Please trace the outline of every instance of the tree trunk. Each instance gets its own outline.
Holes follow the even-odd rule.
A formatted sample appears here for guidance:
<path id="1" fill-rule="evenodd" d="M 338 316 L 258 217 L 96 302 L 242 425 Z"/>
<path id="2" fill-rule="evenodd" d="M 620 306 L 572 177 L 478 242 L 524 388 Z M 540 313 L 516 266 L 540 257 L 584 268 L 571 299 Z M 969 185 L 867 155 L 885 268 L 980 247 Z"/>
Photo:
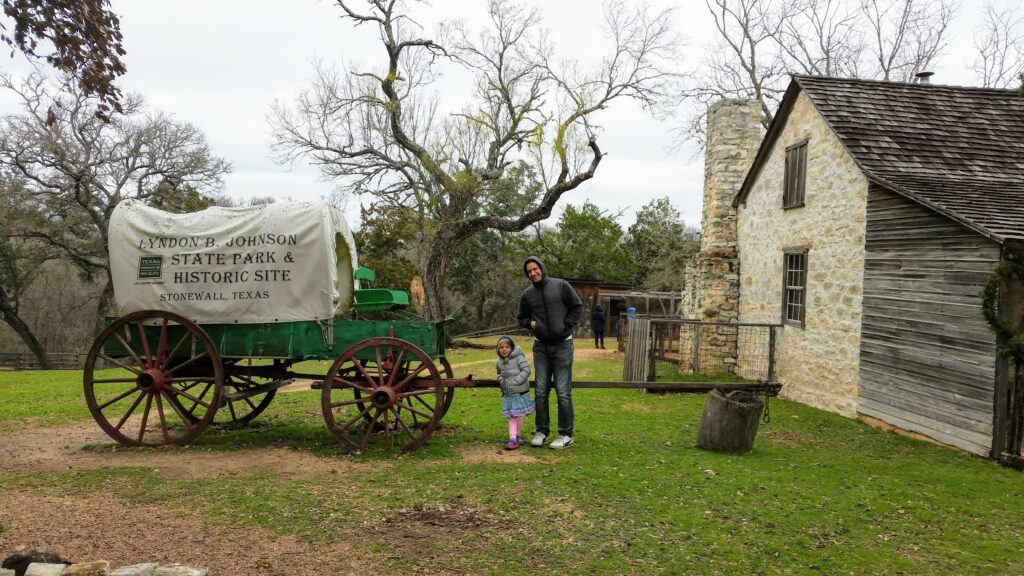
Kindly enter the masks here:
<path id="1" fill-rule="evenodd" d="M 108 279 L 106 284 L 98 299 L 96 314 L 96 320 L 94 326 L 94 335 L 98 335 L 106 326 L 105 319 L 109 312 L 113 303 L 114 295 L 113 284 L 108 270 Z"/>
<path id="2" fill-rule="evenodd" d="M 35 336 L 28 325 L 20 318 L 8 300 L 4 292 L 0 289 L 0 316 L 18 335 L 37 359 L 42 370 L 47 370 L 51 368 L 49 360 L 44 348 Z"/>
<path id="3" fill-rule="evenodd" d="M 426 268 L 423 273 L 425 295 L 424 316 L 428 321 L 443 321 L 447 316 L 447 305 L 445 295 L 445 285 L 451 260 L 457 245 L 437 239 L 432 245 Z"/>

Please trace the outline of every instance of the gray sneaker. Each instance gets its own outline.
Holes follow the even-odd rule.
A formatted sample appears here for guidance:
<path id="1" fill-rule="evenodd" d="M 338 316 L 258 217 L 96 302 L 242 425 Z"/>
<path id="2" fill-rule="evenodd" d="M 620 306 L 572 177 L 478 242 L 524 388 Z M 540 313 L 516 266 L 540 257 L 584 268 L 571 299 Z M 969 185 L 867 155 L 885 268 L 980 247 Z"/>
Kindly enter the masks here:
<path id="1" fill-rule="evenodd" d="M 548 446 L 553 449 L 563 449 L 572 446 L 574 442 L 573 437 L 561 435 L 560 435 Z"/>
<path id="2" fill-rule="evenodd" d="M 547 437 L 544 433 L 537 432 L 533 437 L 530 442 L 531 446 L 536 447 L 542 447 Z"/>

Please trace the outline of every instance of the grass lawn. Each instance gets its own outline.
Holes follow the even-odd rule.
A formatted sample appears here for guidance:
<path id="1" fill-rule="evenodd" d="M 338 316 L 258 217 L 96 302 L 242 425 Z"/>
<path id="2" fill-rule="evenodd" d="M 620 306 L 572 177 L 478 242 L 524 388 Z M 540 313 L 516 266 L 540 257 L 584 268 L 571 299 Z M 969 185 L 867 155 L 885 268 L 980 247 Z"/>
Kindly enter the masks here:
<path id="1" fill-rule="evenodd" d="M 342 541 L 368 545 L 369 559 L 386 573 L 531 574 L 1024 574 L 1022 474 L 987 461 L 868 427 L 859 422 L 782 400 L 771 400 L 771 423 L 762 424 L 753 453 L 742 455 L 710 453 L 692 447 L 704 399 L 703 395 L 649 394 L 631 390 L 580 389 L 575 392 L 577 445 L 566 451 L 525 448 L 509 455 L 501 450 L 505 429 L 497 390 L 460 390 L 442 428 L 413 455 L 376 454 L 353 456 L 342 454 L 321 421 L 318 392 L 281 393 L 265 414 L 245 430 L 207 430 L 181 452 L 283 446 L 358 465 L 358 474 L 303 480 L 283 479 L 271 470 L 216 480 L 170 479 L 149 468 L 107 468 L 59 473 L 0 474 L 0 488 L 29 488 L 43 493 L 87 495 L 102 490 L 132 502 L 159 503 L 182 514 L 201 515 L 209 525 L 260 526 L 280 534 L 326 543 Z M 80 372 L 0 372 L 0 434 L 25 427 L 51 426 L 91 420 L 81 397 Z M 493 378 L 493 351 L 457 349 L 449 358 L 459 374 Z M 616 380 L 621 374 L 621 361 L 602 359 L 576 362 L 576 377 L 582 380 Z M 306 363 L 301 370 L 316 371 L 328 363 Z M 659 381 L 671 373 L 660 367 Z"/>

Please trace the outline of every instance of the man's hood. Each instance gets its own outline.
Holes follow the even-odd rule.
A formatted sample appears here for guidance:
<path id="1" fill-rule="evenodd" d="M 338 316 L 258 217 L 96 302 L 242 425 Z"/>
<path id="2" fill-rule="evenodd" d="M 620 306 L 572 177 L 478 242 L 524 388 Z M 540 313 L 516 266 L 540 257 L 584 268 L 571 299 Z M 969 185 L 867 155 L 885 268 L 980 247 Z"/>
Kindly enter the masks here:
<path id="1" fill-rule="evenodd" d="M 525 259 L 523 266 L 524 273 L 529 280 L 529 276 L 526 272 L 526 267 L 528 263 L 532 261 L 536 263 L 540 267 L 542 274 L 541 280 L 538 284 L 543 283 L 547 278 L 546 268 L 543 262 L 539 257 L 534 256 L 530 256 Z"/>

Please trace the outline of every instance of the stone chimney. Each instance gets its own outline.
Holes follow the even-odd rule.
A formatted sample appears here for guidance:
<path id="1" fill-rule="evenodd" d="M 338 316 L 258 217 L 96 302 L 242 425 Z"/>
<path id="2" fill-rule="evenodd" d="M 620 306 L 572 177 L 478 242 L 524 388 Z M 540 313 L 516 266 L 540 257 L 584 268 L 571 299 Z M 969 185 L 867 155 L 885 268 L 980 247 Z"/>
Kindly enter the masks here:
<path id="1" fill-rule="evenodd" d="M 756 154 L 762 137 L 760 104 L 756 101 L 739 99 L 723 99 L 709 107 L 707 118 L 707 134 L 700 252 L 693 264 L 693 290 L 689 298 L 688 316 L 702 321 L 733 322 L 738 321 L 739 279 L 739 256 L 737 250 L 737 212 L 732 203 Z"/>
<path id="2" fill-rule="evenodd" d="M 707 322 L 736 323 L 739 319 L 739 255 L 737 249 L 737 212 L 732 203 L 755 157 L 762 137 L 760 104 L 756 101 L 739 99 L 727 99 L 716 102 L 709 108 L 707 116 L 707 133 L 700 252 L 686 271 L 687 286 L 684 295 L 684 312 L 687 317 Z M 737 350 L 736 333 L 716 339 L 716 342 L 703 341 L 700 346 L 717 348 L 720 357 L 735 359 Z"/>

